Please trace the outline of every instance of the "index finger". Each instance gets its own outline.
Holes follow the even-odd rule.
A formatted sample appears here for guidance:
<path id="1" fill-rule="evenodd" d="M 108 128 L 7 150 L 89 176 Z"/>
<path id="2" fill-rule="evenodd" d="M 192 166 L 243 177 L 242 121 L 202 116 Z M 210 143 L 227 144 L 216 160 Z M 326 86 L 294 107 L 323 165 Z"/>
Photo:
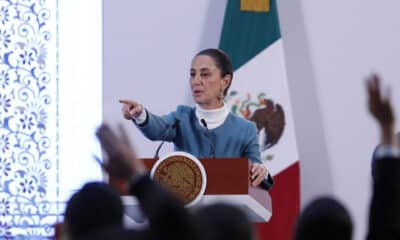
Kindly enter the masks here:
<path id="1" fill-rule="evenodd" d="M 366 82 L 367 90 L 368 90 L 370 95 L 374 95 L 378 94 L 379 97 L 380 93 L 379 91 L 380 89 L 380 80 L 377 74 L 374 74 L 369 77 L 368 78 Z"/>
<path id="2" fill-rule="evenodd" d="M 251 173 L 252 173 L 257 170 L 257 169 L 259 165 L 258 163 L 252 163 L 251 166 Z"/>
<path id="3" fill-rule="evenodd" d="M 133 105 L 135 106 L 139 104 L 138 103 L 134 101 L 126 99 L 120 99 L 119 102 L 124 104 Z"/>
<path id="4" fill-rule="evenodd" d="M 255 186 L 257 186 L 261 184 L 261 183 L 264 179 L 264 176 L 263 178 L 260 174 L 257 178 L 252 181 L 252 185 Z"/>

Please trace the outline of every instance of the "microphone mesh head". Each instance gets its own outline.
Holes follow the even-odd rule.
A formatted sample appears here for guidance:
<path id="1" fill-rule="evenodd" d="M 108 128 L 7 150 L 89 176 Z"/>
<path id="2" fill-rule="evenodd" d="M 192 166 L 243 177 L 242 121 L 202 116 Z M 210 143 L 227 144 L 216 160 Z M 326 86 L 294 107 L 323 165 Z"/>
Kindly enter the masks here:
<path id="1" fill-rule="evenodd" d="M 200 120 L 204 127 L 207 128 L 207 123 L 206 122 L 203 118 Z"/>

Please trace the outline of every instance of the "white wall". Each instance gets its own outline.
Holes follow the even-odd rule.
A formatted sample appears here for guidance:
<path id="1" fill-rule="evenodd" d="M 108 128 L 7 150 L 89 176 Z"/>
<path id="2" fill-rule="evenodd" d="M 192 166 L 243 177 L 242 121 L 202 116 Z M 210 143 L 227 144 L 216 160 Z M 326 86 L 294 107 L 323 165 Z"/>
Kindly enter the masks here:
<path id="1" fill-rule="evenodd" d="M 363 80 L 372 71 L 378 71 L 393 88 L 393 102 L 400 103 L 400 70 L 398 66 L 400 53 L 400 19 L 397 14 L 400 4 L 397 0 L 389 0 L 379 4 L 373 0 L 334 1 L 330 2 L 305 0 L 301 1 L 279 0 L 278 4 L 287 65 L 289 85 L 292 103 L 301 167 L 301 188 L 303 205 L 316 196 L 323 194 L 331 194 L 344 201 L 350 210 L 356 223 L 356 232 L 355 239 L 363 239 L 366 229 L 370 191 L 370 157 L 372 149 L 377 142 L 378 136 L 377 127 L 367 114 Z M 118 99 L 126 97 L 140 101 L 158 113 L 165 113 L 174 109 L 177 104 L 189 102 L 187 77 L 191 58 L 197 51 L 206 47 L 216 47 L 224 11 L 225 1 L 202 0 L 198 1 L 151 1 L 103 0 L 103 35 L 104 119 L 110 123 L 123 122 L 134 140 L 140 140 L 139 156 L 152 157 L 157 144 L 145 140 L 137 130 L 128 122 L 122 120 Z M 170 79 L 182 79 L 182 84 L 171 86 Z"/>
<path id="2" fill-rule="evenodd" d="M 59 172 L 60 198 L 63 202 L 67 199 L 86 182 L 101 180 L 102 176 L 101 168 L 97 162 L 93 160 L 93 155 L 101 155 L 101 150 L 93 131 L 101 124 L 102 114 L 102 82 L 101 69 L 102 65 L 101 56 L 102 43 L 101 39 L 102 33 L 101 18 L 102 8 L 101 3 L 96 0 L 88 1 L 71 0 L 67 1 L 60 1 L 58 22 L 59 42 L 57 47 L 58 61 L 58 90 L 58 126 L 59 162 L 57 167 Z"/>
<path id="3" fill-rule="evenodd" d="M 386 83 L 393 87 L 393 100 L 396 104 L 396 109 L 400 108 L 400 70 L 398 66 L 400 58 L 400 21 L 397 11 L 400 7 L 400 2 L 393 0 L 380 3 L 371 0 L 343 1 L 315 1 L 307 0 L 296 2 L 284 0 L 278 2 L 280 12 L 290 88 L 292 97 L 301 164 L 302 182 L 302 201 L 303 205 L 313 198 L 323 193 L 332 193 L 348 206 L 356 223 L 355 239 L 363 239 L 366 231 L 371 182 L 370 173 L 371 152 L 378 139 L 377 127 L 367 113 L 364 80 L 372 71 L 376 71 L 382 75 Z"/>

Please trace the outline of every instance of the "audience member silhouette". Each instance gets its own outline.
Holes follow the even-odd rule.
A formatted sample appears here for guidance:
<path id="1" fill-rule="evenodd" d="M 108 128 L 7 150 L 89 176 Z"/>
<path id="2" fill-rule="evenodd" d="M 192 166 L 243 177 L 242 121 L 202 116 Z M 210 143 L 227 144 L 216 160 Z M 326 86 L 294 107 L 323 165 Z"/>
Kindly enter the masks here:
<path id="1" fill-rule="evenodd" d="M 255 239 L 255 235 L 252 223 L 249 220 L 246 214 L 242 210 L 235 206 L 224 203 L 218 203 L 214 204 L 201 207 L 195 211 L 195 217 L 198 219 L 199 227 L 202 231 L 202 239 L 213 240 L 227 239 L 232 240 L 250 240 Z"/>
<path id="2" fill-rule="evenodd" d="M 330 197 L 321 197 L 314 200 L 305 207 L 298 219 L 295 229 L 295 240 L 315 240 L 319 239 L 332 240 L 348 240 L 352 239 L 353 225 L 351 217 L 346 208 L 338 201 Z"/>
<path id="3" fill-rule="evenodd" d="M 137 158 L 122 128 L 121 127 L 119 136 L 106 125 L 102 125 L 97 132 L 97 136 L 104 151 L 105 151 L 108 158 L 102 165 L 103 169 L 111 176 L 129 182 L 128 189 L 128 193 L 134 195 L 138 200 L 143 211 L 148 218 L 149 228 L 141 230 L 130 230 L 119 228 L 99 232 L 93 235 L 91 239 L 129 239 L 129 237 L 136 239 L 198 239 L 197 228 L 195 228 L 194 220 L 184 206 L 182 202 L 172 193 L 154 181 L 149 177 L 142 161 Z"/>
<path id="4" fill-rule="evenodd" d="M 68 237 L 72 239 L 83 239 L 97 230 L 122 226 L 123 206 L 120 196 L 110 185 L 100 182 L 91 182 L 86 184 L 77 192 L 71 197 L 67 204 L 64 220 L 64 226 Z"/>
<path id="5" fill-rule="evenodd" d="M 389 96 L 381 94 L 380 80 L 377 75 L 372 75 L 367 82 L 368 100 L 369 110 L 371 114 L 375 119 L 379 125 L 381 138 L 380 144 L 376 150 L 374 168 L 373 194 L 370 207 L 369 220 L 369 224 L 367 240 L 389 240 L 400 239 L 400 173 L 400 149 L 398 139 L 395 134 L 395 118 Z"/>

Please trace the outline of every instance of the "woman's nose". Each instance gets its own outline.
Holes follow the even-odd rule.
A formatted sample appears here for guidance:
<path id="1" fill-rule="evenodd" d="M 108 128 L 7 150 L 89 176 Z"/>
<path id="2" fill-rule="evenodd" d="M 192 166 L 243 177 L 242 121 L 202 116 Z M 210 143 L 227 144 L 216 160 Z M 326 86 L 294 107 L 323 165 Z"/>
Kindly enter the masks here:
<path id="1" fill-rule="evenodd" d="M 196 85 L 200 85 L 201 83 L 201 79 L 199 75 L 197 74 L 195 75 L 191 78 L 191 80 L 192 84 Z"/>

